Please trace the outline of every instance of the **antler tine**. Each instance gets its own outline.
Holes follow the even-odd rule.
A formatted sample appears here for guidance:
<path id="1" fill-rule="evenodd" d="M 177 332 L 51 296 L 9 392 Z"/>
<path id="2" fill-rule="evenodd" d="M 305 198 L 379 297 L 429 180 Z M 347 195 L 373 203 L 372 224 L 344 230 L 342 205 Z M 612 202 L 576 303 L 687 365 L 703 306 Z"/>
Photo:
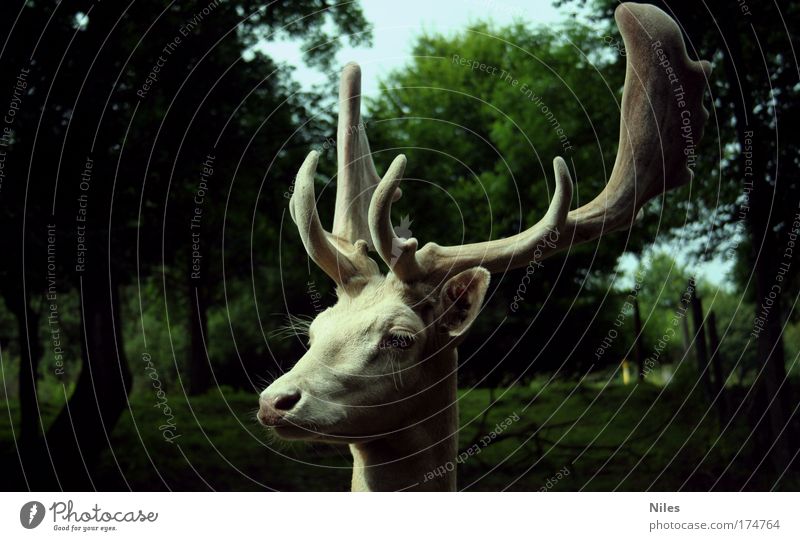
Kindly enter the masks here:
<path id="1" fill-rule="evenodd" d="M 361 95 L 361 71 L 359 65 L 351 62 L 343 68 L 340 82 L 337 139 L 337 154 L 338 172 L 336 202 L 332 232 L 336 236 L 354 243 L 359 240 L 370 241 L 369 228 L 367 216 L 372 194 L 380 179 L 375 168 L 360 111 Z"/>
<path id="2" fill-rule="evenodd" d="M 573 183 L 566 163 L 560 156 L 553 160 L 556 183 L 556 187 L 547 212 L 541 220 L 525 231 L 503 239 L 450 247 L 440 246 L 434 243 L 428 243 L 419 251 L 417 258 L 420 266 L 428 275 L 441 278 L 478 265 L 482 266 L 494 274 L 526 265 L 533 261 L 539 261 L 547 257 L 558 244 L 566 223 L 572 196 Z"/>
<path id="3" fill-rule="evenodd" d="M 298 227 L 305 249 L 314 262 L 341 286 L 364 282 L 356 278 L 365 278 L 380 273 L 377 265 L 367 254 L 370 238 L 367 214 L 372 194 L 380 179 L 374 166 L 360 113 L 361 72 L 358 64 L 350 63 L 343 68 L 340 82 L 337 145 L 338 180 L 332 233 L 327 232 L 322 226 L 317 213 L 314 185 L 314 177 L 319 155 L 315 150 L 309 154 L 299 172 L 294 193 L 290 201 L 290 214 Z"/>
<path id="4" fill-rule="evenodd" d="M 546 216 L 530 229 L 505 239 L 445 248 L 430 242 L 417 252 L 415 239 L 397 241 L 389 222 L 390 205 L 383 187 L 388 190 L 399 183 L 402 167 L 396 177 L 388 174 L 379 187 L 370 209 L 370 225 L 374 241 L 380 245 L 379 251 L 386 262 L 394 242 L 395 253 L 400 253 L 392 269 L 403 279 L 447 276 L 477 265 L 483 266 L 491 272 L 500 272 L 543 260 L 561 249 L 597 238 L 604 233 L 631 227 L 642 207 L 652 199 L 691 180 L 689 157 L 694 155 L 694 145 L 700 140 L 708 113 L 701 103 L 711 67 L 709 63 L 689 60 L 679 27 L 666 13 L 652 5 L 625 3 L 616 8 L 615 17 L 625 43 L 627 68 L 622 100 L 619 149 L 609 181 L 603 191 L 590 203 L 569 212 L 572 184 L 566 163 L 560 158 L 555 158 L 556 191 Z"/>
<path id="5" fill-rule="evenodd" d="M 350 244 L 328 233 L 322 226 L 317 212 L 314 180 L 319 154 L 315 151 L 311 151 L 305 160 L 298 173 L 294 192 L 290 201 L 290 214 L 297 226 L 304 246 L 311 259 L 339 285 L 346 286 L 355 278 L 373 275 L 378 273 L 377 265 L 367 256 L 367 243 L 363 240 Z"/>
<path id="6" fill-rule="evenodd" d="M 394 159 L 387 172 L 379 184 L 372 198 L 369 209 L 369 224 L 371 235 L 375 248 L 383 260 L 402 281 L 413 281 L 425 275 L 418 263 L 416 257 L 416 252 L 418 244 L 415 238 L 404 239 L 397 236 L 394 231 L 391 221 L 391 206 L 394 194 L 398 193 L 399 185 L 402 179 L 407 160 L 405 156 L 401 154 Z"/>
<path id="7" fill-rule="evenodd" d="M 393 162 L 374 194 L 370 208 L 369 219 L 373 241 L 381 257 L 401 280 L 409 282 L 438 275 L 445 276 L 473 266 L 482 265 L 492 272 L 498 272 L 528 263 L 531 253 L 537 250 L 544 251 L 558 239 L 558 235 L 566 221 L 572 194 L 572 181 L 566 164 L 560 156 L 554 160 L 556 179 L 556 189 L 547 213 L 538 223 L 523 233 L 505 239 L 461 246 L 445 247 L 430 242 L 417 252 L 418 243 L 416 238 L 403 239 L 396 235 L 391 223 L 391 195 L 399 186 L 406 163 L 405 155 L 399 155 Z"/>

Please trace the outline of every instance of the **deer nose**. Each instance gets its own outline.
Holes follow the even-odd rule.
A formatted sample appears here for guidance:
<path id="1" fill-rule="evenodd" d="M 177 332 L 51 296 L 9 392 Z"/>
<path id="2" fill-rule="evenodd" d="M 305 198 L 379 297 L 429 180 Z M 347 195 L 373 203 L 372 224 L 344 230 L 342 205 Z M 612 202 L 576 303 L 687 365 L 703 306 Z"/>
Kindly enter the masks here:
<path id="1" fill-rule="evenodd" d="M 284 418 L 287 413 L 298 404 L 302 396 L 300 391 L 296 389 L 289 389 L 273 392 L 265 391 L 261 396 L 259 400 L 259 411 L 257 415 L 258 420 L 263 424 L 267 426 L 276 426 L 285 422 Z"/>
<path id="2" fill-rule="evenodd" d="M 294 389 L 293 391 L 276 395 L 271 401 L 272 408 L 278 411 L 289 411 L 300 401 L 301 395 L 300 391 Z"/>

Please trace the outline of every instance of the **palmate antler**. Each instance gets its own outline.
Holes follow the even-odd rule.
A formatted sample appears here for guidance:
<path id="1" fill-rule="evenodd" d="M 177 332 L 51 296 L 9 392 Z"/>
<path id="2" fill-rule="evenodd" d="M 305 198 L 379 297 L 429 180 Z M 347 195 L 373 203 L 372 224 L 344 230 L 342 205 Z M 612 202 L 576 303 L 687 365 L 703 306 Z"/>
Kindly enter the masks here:
<path id="1" fill-rule="evenodd" d="M 397 199 L 406 161 L 404 156 L 397 156 L 376 189 L 372 183 L 377 178 L 363 130 L 359 130 L 358 146 L 348 154 L 340 149 L 340 183 L 344 177 L 341 167 L 344 160 L 352 185 L 338 188 L 335 224 L 349 220 L 338 216 L 359 215 L 350 217 L 352 226 L 343 228 L 356 249 L 350 251 L 339 245 L 337 265 L 335 236 L 323 233 L 315 211 L 312 179 L 316 158 L 315 152 L 308 157 L 298 178 L 299 198 L 294 204 L 297 222 L 307 249 L 312 258 L 341 285 L 362 269 L 377 273 L 377 268 L 367 255 L 366 239 L 371 238 L 378 253 L 398 277 L 404 281 L 439 280 L 474 266 L 483 266 L 491 272 L 501 272 L 541 260 L 568 246 L 592 240 L 607 232 L 630 228 L 642 206 L 653 198 L 689 182 L 693 176 L 688 164 L 701 137 L 708 113 L 701 103 L 711 68 L 709 62 L 689 60 L 678 25 L 661 10 L 651 5 L 625 3 L 616 8 L 615 17 L 625 44 L 627 67 L 622 99 L 619 149 L 609 181 L 603 191 L 591 202 L 571 211 L 572 182 L 566 162 L 559 157 L 554 160 L 556 190 L 545 217 L 529 229 L 506 239 L 449 247 L 430 243 L 418 250 L 417 240 L 397 238 L 391 223 L 391 202 Z M 369 236 L 364 228 L 365 195 L 373 190 L 368 211 Z M 355 68 L 348 66 L 343 73 L 343 89 L 346 80 L 356 85 L 360 78 L 350 75 Z M 345 116 L 348 123 L 361 117 L 351 107 Z M 342 145 L 342 117 L 340 113 L 339 140 Z M 304 220 L 314 227 L 302 227 Z"/>

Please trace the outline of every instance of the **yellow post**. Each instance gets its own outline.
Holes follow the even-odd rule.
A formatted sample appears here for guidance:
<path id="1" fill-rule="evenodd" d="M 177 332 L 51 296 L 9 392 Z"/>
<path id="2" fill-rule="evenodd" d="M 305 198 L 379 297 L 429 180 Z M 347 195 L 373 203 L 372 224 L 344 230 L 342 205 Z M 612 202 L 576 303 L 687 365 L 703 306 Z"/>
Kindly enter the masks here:
<path id="1" fill-rule="evenodd" d="M 630 371 L 629 364 L 627 360 L 628 359 L 623 359 L 622 364 L 622 375 L 623 383 L 624 385 L 628 385 L 630 381 Z"/>

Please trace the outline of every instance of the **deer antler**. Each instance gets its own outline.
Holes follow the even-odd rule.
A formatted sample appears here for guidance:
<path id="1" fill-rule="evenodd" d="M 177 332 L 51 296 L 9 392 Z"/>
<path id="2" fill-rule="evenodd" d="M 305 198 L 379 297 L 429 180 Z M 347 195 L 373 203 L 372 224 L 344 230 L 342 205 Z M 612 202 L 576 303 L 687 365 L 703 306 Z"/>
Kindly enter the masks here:
<path id="1" fill-rule="evenodd" d="M 309 154 L 298 173 L 295 190 L 290 201 L 290 214 L 298 227 L 305 249 L 314 262 L 340 285 L 348 285 L 354 278 L 379 274 L 377 264 L 367 255 L 368 243 L 371 239 L 367 219 L 367 212 L 372 195 L 380 179 L 375 169 L 360 112 L 360 95 L 361 73 L 358 65 L 350 62 L 342 71 L 339 93 L 339 110 L 337 136 L 337 154 L 338 176 L 336 200 L 332 232 L 324 231 L 317 214 L 314 179 L 319 154 L 313 151 Z"/>
<path id="2" fill-rule="evenodd" d="M 340 83 L 337 140 L 338 181 L 336 199 L 336 209 L 332 230 L 333 234 L 353 242 L 360 240 L 371 241 L 367 219 L 367 213 L 371 198 L 380 178 L 375 168 L 360 111 L 361 93 L 361 69 L 356 63 L 349 63 L 343 69 Z"/>
<path id="3" fill-rule="evenodd" d="M 505 239 L 445 248 L 430 242 L 417 252 L 417 240 L 396 238 L 390 222 L 391 196 L 399 185 L 406 159 L 402 155 L 396 159 L 375 192 L 370 206 L 369 225 L 377 251 L 398 277 L 405 281 L 448 276 L 479 264 L 494 273 L 524 266 L 533 260 L 541 260 L 572 244 L 590 241 L 607 232 L 629 228 L 643 205 L 659 195 L 689 182 L 693 175 L 687 163 L 701 137 L 708 113 L 702 104 L 703 93 L 711 68 L 709 62 L 689 60 L 678 25 L 664 12 L 651 5 L 625 3 L 616 8 L 615 17 L 626 47 L 627 67 L 622 99 L 619 149 L 610 178 L 602 193 L 588 204 L 569 212 L 572 183 L 566 163 L 559 157 L 554 160 L 556 190 L 545 218 L 527 230 Z M 396 253 L 399 246 L 401 256 L 393 258 L 391 253 Z"/>

